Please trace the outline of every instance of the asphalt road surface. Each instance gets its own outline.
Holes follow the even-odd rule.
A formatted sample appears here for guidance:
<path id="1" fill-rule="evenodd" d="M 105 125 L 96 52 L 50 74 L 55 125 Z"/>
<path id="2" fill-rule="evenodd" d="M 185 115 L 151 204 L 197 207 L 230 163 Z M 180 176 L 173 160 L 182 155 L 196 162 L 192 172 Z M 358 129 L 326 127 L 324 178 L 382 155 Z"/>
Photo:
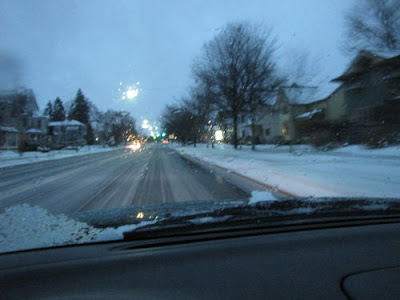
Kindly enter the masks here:
<path id="1" fill-rule="evenodd" d="M 264 188 L 227 172 L 182 156 L 170 147 L 158 144 L 150 144 L 137 151 L 122 149 L 109 152 L 94 154 L 4 168 L 0 170 L 0 212 L 7 207 L 23 203 L 44 208 L 53 213 L 62 213 L 69 214 L 96 209 L 181 201 L 239 199 L 249 198 L 252 190 L 260 190 Z"/>

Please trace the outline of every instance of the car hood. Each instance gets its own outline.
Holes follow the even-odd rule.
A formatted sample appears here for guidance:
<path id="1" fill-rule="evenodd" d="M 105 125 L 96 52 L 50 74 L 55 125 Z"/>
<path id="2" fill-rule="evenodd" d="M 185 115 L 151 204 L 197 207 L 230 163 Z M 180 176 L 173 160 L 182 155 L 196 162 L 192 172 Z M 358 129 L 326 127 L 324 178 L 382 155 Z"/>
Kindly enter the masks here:
<path id="1" fill-rule="evenodd" d="M 26 204 L 12 206 L 5 209 L 0 215 L 0 253 L 87 243 L 94 243 L 107 241 L 148 239 L 156 237 L 188 235 L 197 233 L 222 232 L 245 230 L 252 231 L 262 228 L 275 228 L 314 223 L 320 223 L 378 218 L 400 218 L 400 199 L 350 198 L 303 198 L 301 199 L 276 199 L 252 201 L 246 200 L 204 201 L 157 204 L 142 206 L 132 206 L 117 208 L 108 208 L 77 213 L 71 215 L 53 214 L 43 208 Z"/>

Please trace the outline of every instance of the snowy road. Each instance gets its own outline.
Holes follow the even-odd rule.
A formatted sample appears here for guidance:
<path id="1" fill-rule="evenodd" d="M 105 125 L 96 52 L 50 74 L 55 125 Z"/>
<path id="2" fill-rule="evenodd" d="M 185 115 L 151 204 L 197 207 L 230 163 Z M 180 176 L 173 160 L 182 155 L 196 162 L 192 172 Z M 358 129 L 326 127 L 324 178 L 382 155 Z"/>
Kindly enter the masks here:
<path id="1" fill-rule="evenodd" d="M 251 191 L 263 188 L 236 176 L 186 159 L 171 148 L 160 145 L 149 145 L 136 152 L 126 149 L 122 149 L 104 153 L 100 153 L 17 166 L 0 169 L 0 211 L 7 207 L 22 203 L 27 203 L 33 206 L 39 206 L 48 210 L 53 213 L 61 213 L 70 214 L 81 211 L 104 208 L 167 202 L 206 200 L 241 199 L 250 197 Z"/>

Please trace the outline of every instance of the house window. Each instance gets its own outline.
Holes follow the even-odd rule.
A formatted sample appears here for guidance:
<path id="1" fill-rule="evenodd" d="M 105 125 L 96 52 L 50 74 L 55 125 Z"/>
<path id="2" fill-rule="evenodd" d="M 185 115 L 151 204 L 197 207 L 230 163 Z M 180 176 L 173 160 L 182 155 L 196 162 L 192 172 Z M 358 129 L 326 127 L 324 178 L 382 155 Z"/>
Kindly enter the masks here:
<path id="1" fill-rule="evenodd" d="M 265 134 L 266 136 L 270 135 L 270 128 L 266 128 L 268 129 L 265 129 Z"/>
<path id="2" fill-rule="evenodd" d="M 38 128 L 40 129 L 42 127 L 41 120 L 38 120 Z"/>
<path id="3" fill-rule="evenodd" d="M 281 130 L 282 134 L 285 135 L 286 135 L 288 131 L 286 126 L 283 126 Z"/>

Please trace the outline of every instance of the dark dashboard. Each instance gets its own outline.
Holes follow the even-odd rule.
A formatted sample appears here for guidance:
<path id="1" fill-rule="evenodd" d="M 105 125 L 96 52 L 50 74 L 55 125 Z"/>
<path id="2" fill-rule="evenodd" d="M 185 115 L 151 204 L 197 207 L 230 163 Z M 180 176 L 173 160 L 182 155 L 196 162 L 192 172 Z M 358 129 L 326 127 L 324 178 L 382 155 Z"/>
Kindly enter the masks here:
<path id="1" fill-rule="evenodd" d="M 400 224 L 395 221 L 383 221 L 367 224 L 318 226 L 305 229 L 247 235 L 243 234 L 229 237 L 225 234 L 194 237 L 161 238 L 150 240 L 105 243 L 27 251 L 0 255 L 0 298 L 5 299 L 263 299 L 273 298 L 286 299 L 372 298 L 379 299 L 400 297 Z"/>

